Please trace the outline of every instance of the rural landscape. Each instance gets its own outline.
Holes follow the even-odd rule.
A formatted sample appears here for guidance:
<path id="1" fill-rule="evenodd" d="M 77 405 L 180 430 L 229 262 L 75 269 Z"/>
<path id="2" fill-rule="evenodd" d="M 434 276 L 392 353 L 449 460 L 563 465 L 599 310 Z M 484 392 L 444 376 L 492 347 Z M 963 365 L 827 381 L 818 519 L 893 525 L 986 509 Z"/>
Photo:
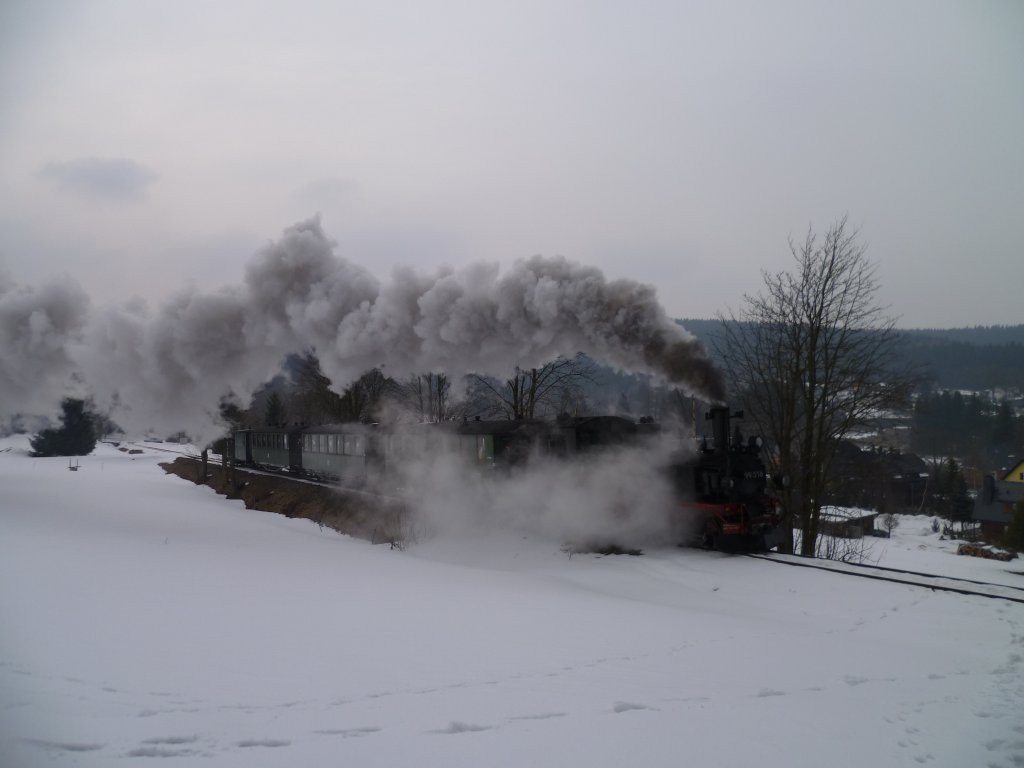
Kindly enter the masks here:
<path id="1" fill-rule="evenodd" d="M 533 262 L 529 268 L 561 271 L 560 333 L 589 351 L 496 375 L 369 371 L 337 387 L 314 349 L 290 351 L 279 370 L 243 396 L 200 398 L 229 390 L 200 366 L 223 362 L 206 345 L 187 367 L 174 308 L 138 330 L 130 361 L 155 355 L 135 373 L 106 348 L 119 397 L 66 398 L 49 427 L 29 413 L 11 414 L 0 452 L 3 495 L 0 611 L 14 619 L 4 631 L 2 752 L 10 764 L 98 764 L 159 757 L 190 764 L 314 764 L 333 759 L 386 766 L 416 755 L 427 764 L 614 764 L 641 754 L 646 764 L 674 764 L 681 748 L 707 764 L 744 763 L 768 744 L 779 765 L 861 764 L 1013 765 L 1024 758 L 1021 727 L 1024 575 L 1018 558 L 1023 504 L 996 504 L 1005 517 L 997 527 L 974 519 L 988 477 L 1003 481 L 1021 438 L 1020 390 L 1011 365 L 978 391 L 953 388 L 986 373 L 960 365 L 952 382 L 942 366 L 956 353 L 980 361 L 1013 355 L 1024 327 L 975 329 L 974 336 L 1012 339 L 988 345 L 957 341 L 958 331 L 903 333 L 883 324 L 823 350 L 823 369 L 869 347 L 876 365 L 836 366 L 858 377 L 811 389 L 839 407 L 823 415 L 830 438 L 809 454 L 798 451 L 815 422 L 808 411 L 795 421 L 789 457 L 770 426 L 786 389 L 761 399 L 755 379 L 738 387 L 736 350 L 756 335 L 761 350 L 773 325 L 734 317 L 696 324 L 698 338 L 642 300 L 642 286 L 609 284 L 591 270 L 590 312 L 577 311 L 578 266 Z M 260 256 L 262 267 L 313 260 L 321 276 L 346 267 L 327 250 L 307 251 L 309 226 L 298 227 Z M 607 334 L 590 335 L 580 322 L 625 288 L 646 337 L 611 323 Z M 154 429 L 120 392 L 143 404 L 170 397 Z M 706 740 L 738 715 L 750 726 L 743 740 Z M 65 357 L 35 359 L 65 371 L 88 348 L 68 343 Z M 834 746 L 850 728 L 873 735 L 837 758 Z M 439 345 L 434 353 L 471 359 L 477 349 Z M 292 282 L 297 307 L 321 290 Z M 812 247 L 793 257 L 826 264 L 828 251 Z M 792 329 L 784 326 L 772 357 L 783 360 Z M 154 373 L 179 381 L 174 389 L 146 387 Z M 500 279 L 471 305 L 508 293 Z M 783 479 L 793 467 L 819 487 Z M 206 431 L 173 430 L 174 415 Z M 502 349 L 493 322 L 482 341 Z M 795 738 L 794 721 L 814 736 Z"/>
<path id="2" fill-rule="evenodd" d="M 1024 7 L 1013 0 L 908 0 L 898 3 L 644 1 L 636 3 L 301 0 L 205 3 L 7 0 L 0 16 L 0 767 L 75 766 L 587 766 L 1018 768 L 1024 765 L 1024 322 L 1020 288 L 1024 162 Z"/>

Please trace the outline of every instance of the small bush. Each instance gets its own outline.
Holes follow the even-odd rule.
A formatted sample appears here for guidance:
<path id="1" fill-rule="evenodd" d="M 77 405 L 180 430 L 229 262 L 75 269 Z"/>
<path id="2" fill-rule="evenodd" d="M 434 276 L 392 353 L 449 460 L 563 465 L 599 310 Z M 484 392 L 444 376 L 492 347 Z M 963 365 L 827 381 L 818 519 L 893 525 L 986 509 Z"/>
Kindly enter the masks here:
<path id="1" fill-rule="evenodd" d="M 82 456 L 90 454 L 95 449 L 96 439 L 92 415 L 83 400 L 67 398 L 62 402 L 61 427 L 44 429 L 31 439 L 30 443 L 33 456 Z"/>

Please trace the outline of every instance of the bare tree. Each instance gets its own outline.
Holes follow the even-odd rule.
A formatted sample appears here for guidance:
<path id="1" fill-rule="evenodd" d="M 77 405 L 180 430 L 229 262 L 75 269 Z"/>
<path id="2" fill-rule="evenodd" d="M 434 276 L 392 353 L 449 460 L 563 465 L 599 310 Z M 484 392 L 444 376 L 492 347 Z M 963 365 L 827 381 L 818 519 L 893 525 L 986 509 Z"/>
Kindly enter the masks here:
<path id="1" fill-rule="evenodd" d="M 264 415 L 264 424 L 269 427 L 284 427 L 286 424 L 286 410 L 280 394 L 276 391 L 272 391 L 266 403 Z"/>
<path id="2" fill-rule="evenodd" d="M 578 354 L 571 358 L 560 357 L 540 367 L 525 369 L 516 368 L 513 376 L 503 382 L 489 377 L 472 374 L 471 379 L 478 401 L 490 412 L 512 420 L 532 419 L 548 411 L 560 411 L 585 401 L 582 395 L 583 382 L 592 380 L 595 366 L 585 355 Z"/>
<path id="3" fill-rule="evenodd" d="M 366 421 L 373 418 L 375 410 L 383 397 L 393 389 L 394 382 L 377 369 L 369 370 L 339 394 L 335 390 L 331 381 L 322 371 L 317 356 L 311 352 L 294 361 L 291 372 L 296 392 L 297 405 L 302 414 L 302 421 L 314 423 Z"/>
<path id="4" fill-rule="evenodd" d="M 909 370 L 897 370 L 895 319 L 874 301 L 878 286 L 874 268 L 844 217 L 830 227 L 822 240 L 810 229 L 802 245 L 789 242 L 795 265 L 792 272 L 763 273 L 764 292 L 745 298 L 741 313 L 719 314 L 720 334 L 715 343 L 736 392 L 768 443 L 773 470 L 792 480 L 783 490 L 785 540 L 780 548 L 792 552 L 792 525 L 795 520 L 802 530 L 801 555 L 814 556 L 820 527 L 820 510 L 831 479 L 830 470 L 838 441 L 882 411 L 906 402 L 916 380 Z"/>
<path id="5" fill-rule="evenodd" d="M 373 420 L 378 406 L 382 399 L 395 388 L 395 382 L 388 378 L 379 369 L 372 369 L 364 374 L 345 389 L 341 396 L 339 413 L 340 421 L 365 422 Z"/>
<path id="6" fill-rule="evenodd" d="M 398 386 L 397 392 L 398 397 L 409 411 L 415 414 L 422 422 L 438 422 L 451 420 L 461 415 L 461 405 L 453 400 L 450 381 L 446 374 L 431 372 L 412 376 Z"/>

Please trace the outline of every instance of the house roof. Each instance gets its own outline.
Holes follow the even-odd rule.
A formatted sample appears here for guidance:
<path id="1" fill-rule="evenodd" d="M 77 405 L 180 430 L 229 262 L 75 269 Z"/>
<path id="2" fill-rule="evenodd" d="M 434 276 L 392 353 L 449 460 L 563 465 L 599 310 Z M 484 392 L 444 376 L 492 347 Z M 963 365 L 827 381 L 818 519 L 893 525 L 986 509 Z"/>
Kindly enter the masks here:
<path id="1" fill-rule="evenodd" d="M 856 520 L 874 519 L 879 513 L 873 510 L 846 507 L 830 506 L 823 506 L 820 511 L 820 517 L 827 520 L 858 521 Z"/>
<path id="2" fill-rule="evenodd" d="M 1017 484 L 1018 483 L 1024 483 L 1024 460 L 1021 460 L 1006 472 L 1001 479 L 1003 481 Z"/>

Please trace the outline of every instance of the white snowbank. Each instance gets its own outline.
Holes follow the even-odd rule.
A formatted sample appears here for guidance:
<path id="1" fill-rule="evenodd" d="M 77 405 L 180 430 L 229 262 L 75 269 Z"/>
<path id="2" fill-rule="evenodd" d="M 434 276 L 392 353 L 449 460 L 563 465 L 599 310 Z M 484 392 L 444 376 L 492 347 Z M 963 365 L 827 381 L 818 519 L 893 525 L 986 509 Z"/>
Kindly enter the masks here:
<path id="1" fill-rule="evenodd" d="M 820 766 L 1015 765 L 1024 760 L 1024 605 L 820 573 L 696 550 L 658 550 L 639 557 L 565 556 L 558 543 L 502 534 L 436 538 L 399 552 L 342 537 L 310 523 L 252 511 L 157 469 L 165 455 L 152 450 L 134 458 L 102 445 L 72 473 L 65 459 L 29 459 L 18 437 L 0 440 L 0 762 L 2 766 L 113 765 L 154 757 L 175 757 L 175 765 L 540 766 Z M 888 541 L 877 540 L 882 564 L 1024 585 L 1023 566 L 953 556 L 922 518 L 906 518 Z"/>

